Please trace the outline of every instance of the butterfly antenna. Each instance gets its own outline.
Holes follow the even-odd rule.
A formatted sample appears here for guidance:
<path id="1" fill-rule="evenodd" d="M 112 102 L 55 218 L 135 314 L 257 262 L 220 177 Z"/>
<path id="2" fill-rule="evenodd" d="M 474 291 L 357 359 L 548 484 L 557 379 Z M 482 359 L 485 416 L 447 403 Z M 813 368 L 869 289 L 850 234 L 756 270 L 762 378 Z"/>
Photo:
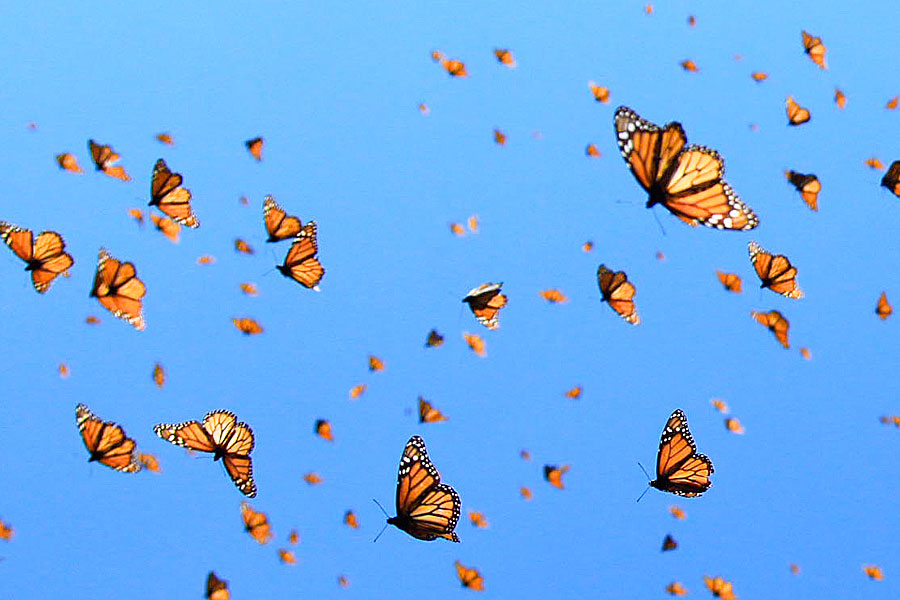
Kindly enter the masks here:
<path id="1" fill-rule="evenodd" d="M 387 526 L 387 522 L 382 529 L 373 541 L 373 543 L 377 542 L 377 541 L 383 533 Z"/>
<path id="2" fill-rule="evenodd" d="M 377 500 L 373 498 L 373 502 L 380 508 L 386 517 L 390 518 L 390 517 L 383 507 Z"/>
<path id="3" fill-rule="evenodd" d="M 653 214 L 662 234 L 665 236 L 667 235 L 663 225 L 661 221 L 659 220 L 658 215 L 656 210 L 652 210 Z"/>
<path id="4" fill-rule="evenodd" d="M 647 478 L 648 482 L 649 480 L 650 482 L 651 478 L 645 469 L 639 461 L 638 463 L 638 465 L 644 474 Z"/>
<path id="5" fill-rule="evenodd" d="M 640 501 L 651 487 L 648 486 L 641 495 L 637 498 L 636 502 L 640 502 Z"/>

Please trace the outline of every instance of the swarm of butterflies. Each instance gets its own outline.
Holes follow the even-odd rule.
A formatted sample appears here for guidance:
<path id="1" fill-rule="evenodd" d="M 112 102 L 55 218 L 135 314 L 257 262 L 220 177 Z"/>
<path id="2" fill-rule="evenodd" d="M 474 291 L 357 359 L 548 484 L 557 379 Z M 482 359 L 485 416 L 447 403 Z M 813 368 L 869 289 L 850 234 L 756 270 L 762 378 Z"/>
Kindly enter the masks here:
<path id="1" fill-rule="evenodd" d="M 627 167 L 647 196 L 646 208 L 660 205 L 688 226 L 702 225 L 724 231 L 751 231 L 761 220 L 725 179 L 724 159 L 714 148 L 689 143 L 682 125 L 674 120 L 661 126 L 642 117 L 633 109 L 622 105 L 614 112 L 613 132 Z M 461 541 L 456 529 L 462 512 L 462 501 L 456 490 L 443 480 L 420 435 L 413 435 L 402 446 L 395 490 L 395 516 L 386 515 L 386 523 L 421 541 Z M 158 424 L 152 429 L 158 438 L 191 451 L 208 454 L 221 463 L 233 486 L 248 499 L 258 495 L 251 456 L 255 443 L 253 429 L 229 410 L 214 409 L 198 420 Z M 676 408 L 665 418 L 649 487 L 686 498 L 698 498 L 712 488 L 713 460 L 698 451 L 684 412 Z M 288 214 L 271 195 L 263 198 L 262 223 L 269 243 L 291 242 L 278 272 L 306 288 L 318 291 L 326 271 L 318 259 L 317 224 Z M 76 262 L 59 231 L 43 231 L 36 235 L 32 229 L 0 221 L 0 238 L 24 264 L 36 292 L 45 295 L 59 276 L 68 277 Z M 75 406 L 75 425 L 91 461 L 128 475 L 144 469 L 160 471 L 156 456 L 141 452 L 119 423 L 98 417 L 84 403 Z M 146 327 L 142 303 L 148 288 L 133 263 L 115 257 L 107 248 L 100 248 L 90 296 L 114 316 L 141 331 Z M 157 228 L 175 242 L 182 227 L 197 229 L 201 223 L 191 208 L 191 191 L 183 185 L 183 177 L 159 158 L 152 169 L 149 205 L 163 214 L 150 216 Z M 797 280 L 798 270 L 787 256 L 767 250 L 754 240 L 747 245 L 750 264 L 762 287 L 791 300 L 805 296 Z M 600 300 L 630 325 L 642 324 L 635 303 L 636 287 L 625 272 L 601 263 L 595 271 Z M 509 302 L 500 282 L 477 285 L 462 297 L 477 323 L 489 330 L 499 329 L 501 311 Z M 131 180 L 113 147 L 90 140 L 87 144 L 96 170 L 121 181 Z M 267 515 L 243 501 L 240 510 L 246 532 L 262 545 L 273 539 Z M 784 175 L 812 211 L 818 210 L 819 177 L 788 170 Z M 751 317 L 767 328 L 784 348 L 789 348 L 789 321 L 780 311 L 752 312 Z M 471 590 L 485 591 L 485 581 L 479 569 L 454 562 L 460 585 Z M 827 69 L 822 39 L 802 31 L 802 48 L 819 68 Z M 467 77 L 465 62 L 434 50 L 431 57 L 453 78 Z M 732 583 L 723 578 L 704 576 L 704 583 L 715 598 L 737 599 Z M 788 125 L 797 127 L 811 120 L 810 112 L 790 96 L 785 100 Z M 206 584 L 206 599 L 229 600 L 228 582 L 209 571 Z M 449 418 L 421 395 L 418 399 L 418 423 L 436 423 Z M 572 466 L 546 464 L 543 478 L 556 489 L 565 489 L 563 478 Z M 880 184 L 900 198 L 900 159 L 890 165 Z M 717 278 L 728 292 L 742 293 L 742 280 L 739 274 L 717 271 Z M 246 336 L 263 333 L 263 327 L 253 318 L 234 318 L 233 325 Z M 487 350 L 482 336 L 465 332 L 464 339 L 474 353 L 484 357 Z M 61 169 L 82 173 L 75 156 L 66 152 L 55 157 Z M 893 314 L 886 293 L 880 294 L 874 311 L 883 321 Z M 321 418 L 314 423 L 314 432 L 325 440 L 334 441 L 330 422 Z M 494 49 L 496 60 L 510 69 L 518 66 L 510 49 Z M 256 161 L 262 161 L 263 137 L 244 142 L 248 152 Z M 542 290 L 541 297 L 553 304 L 569 301 L 561 289 Z M 608 103 L 611 90 L 590 82 L 591 92 L 597 102 Z M 440 346 L 445 338 L 435 329 L 426 334 L 425 348 Z M 745 432 L 737 417 L 727 416 L 724 427 L 737 435 Z M 165 369 L 157 362 L 151 376 L 158 387 L 165 385 Z M 689 593 L 680 582 L 671 582 L 664 591 L 677 596 Z M 291 549 L 278 550 L 280 561 L 291 565 L 298 561 Z M 884 578 L 878 565 L 865 565 L 864 572 L 875 581 Z M 488 527 L 484 515 L 472 511 L 468 515 L 475 527 Z M 251 255 L 254 249 L 241 238 L 235 240 L 236 251 Z M 662 542 L 662 551 L 676 550 L 678 542 L 668 534 Z M 0 521 L 0 539 L 12 539 L 13 527 Z M 369 371 L 384 370 L 383 359 L 369 356 Z M 357 528 L 356 514 L 348 510 L 343 519 L 346 526 Z M 350 390 L 351 399 L 359 398 L 367 389 L 364 383 Z M 460 223 L 451 223 L 451 232 L 460 237 L 467 232 Z M 578 385 L 564 394 L 569 399 L 579 399 L 582 391 Z M 881 423 L 900 427 L 900 417 L 884 416 Z M 478 233 L 478 219 L 473 215 L 467 222 L 470 233 Z M 316 473 L 303 476 L 311 486 L 323 482 Z M 505 145 L 506 134 L 495 128 L 494 142 Z M 687 72 L 700 70 L 692 60 L 680 63 Z M 846 97 L 837 89 L 834 101 L 842 108 Z M 247 295 L 257 294 L 254 284 L 240 286 Z M 729 412 L 723 401 L 712 401 L 723 415 Z M 158 134 L 161 143 L 173 144 L 170 134 Z M 752 78 L 761 83 L 768 75 L 756 71 Z M 600 156 L 592 143 L 585 152 L 589 156 Z M 675 518 L 685 518 L 681 508 L 671 507 Z M 288 539 L 293 546 L 300 540 L 295 530 Z M 532 498 L 529 488 L 519 490 L 524 499 Z M 345 587 L 349 584 L 342 574 L 337 583 Z M 60 375 L 68 376 L 68 368 L 60 364 Z M 587 241 L 583 251 L 590 252 L 594 245 Z M 131 214 L 142 221 L 142 211 Z M 427 115 L 424 103 L 418 109 Z M 809 349 L 800 350 L 809 359 Z"/>

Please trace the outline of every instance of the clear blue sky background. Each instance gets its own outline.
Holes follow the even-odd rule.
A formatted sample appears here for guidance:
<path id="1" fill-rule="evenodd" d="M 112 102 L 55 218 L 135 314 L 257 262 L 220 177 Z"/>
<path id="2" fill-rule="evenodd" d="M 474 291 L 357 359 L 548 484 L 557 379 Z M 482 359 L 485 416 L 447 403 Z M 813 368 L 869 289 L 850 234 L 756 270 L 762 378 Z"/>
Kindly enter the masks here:
<path id="1" fill-rule="evenodd" d="M 894 2 L 862 0 L 848 7 L 803 1 L 786 8 L 745 2 L 663 2 L 647 17 L 641 2 L 545 3 L 222 3 L 204 9 L 170 1 L 150 5 L 10 3 L 4 10 L 0 57 L 0 126 L 4 140 L 1 218 L 32 229 L 61 231 L 77 264 L 45 297 L 35 294 L 18 258 L 0 247 L 3 393 L 0 515 L 17 533 L 0 547 L 0 596 L 12 598 L 200 598 L 210 568 L 229 581 L 235 599 L 284 597 L 409 598 L 462 594 L 452 563 L 456 558 L 483 571 L 487 597 L 662 598 L 673 579 L 703 598 L 702 574 L 723 575 L 743 598 L 899 597 L 898 430 L 878 424 L 879 415 L 898 413 L 898 316 L 882 323 L 872 312 L 881 290 L 900 302 L 900 205 L 863 161 L 900 159 L 900 115 L 883 107 L 899 90 Z M 617 151 L 611 116 L 624 103 L 654 122 L 681 121 L 691 142 L 714 146 L 727 160 L 727 179 L 762 220 L 752 234 L 688 228 L 657 207 L 664 235 Z M 414 432 L 423 435 L 436 465 L 470 510 L 484 511 L 492 526 L 476 531 L 464 517 L 457 528 L 463 543 L 420 542 L 393 528 L 372 544 L 385 519 L 371 498 L 392 510 L 397 464 L 405 442 Z M 153 424 L 199 418 L 214 408 L 232 409 L 255 430 L 256 508 L 269 514 L 278 539 L 262 547 L 242 531 L 238 492 L 209 456 L 193 459 L 153 435 Z M 634 503 L 647 483 L 635 463 L 652 468 L 664 419 L 677 407 L 686 410 L 699 446 L 715 463 L 714 487 L 698 500 L 655 492 Z M 271 193 L 293 214 L 319 222 L 320 257 L 327 270 L 318 295 L 272 271 L 288 247 L 264 245 L 261 203 Z M 160 156 L 184 176 L 202 225 L 173 245 L 150 227 L 138 229 L 126 209 L 147 205 L 152 166 Z M 88 462 L 73 414 L 78 401 L 119 424 L 162 464 L 163 474 L 125 475 Z M 147 287 L 144 333 L 116 320 L 88 296 L 100 245 L 136 266 Z M 807 297 L 796 302 L 756 288 L 745 245 L 752 239 L 793 259 Z M 629 272 L 643 324 L 632 328 L 601 303 L 594 274 L 599 263 Z M 487 281 L 502 281 L 509 300 L 496 333 L 481 328 L 459 301 L 468 289 Z M 91 170 L 87 139 L 114 145 L 134 181 L 122 184 Z M 819 174 L 820 212 L 811 213 L 783 177 L 787 168 Z M 791 319 L 791 350 L 784 350 L 748 313 L 775 308 Z M 820 71 L 801 51 L 801 28 L 824 38 L 830 70 Z M 744 437 L 728 433 L 708 401 L 722 396 L 748 430 Z M 420 393 L 447 414 L 450 422 L 419 426 L 413 409 Z M 466 62 L 469 78 L 453 80 L 429 58 L 435 48 Z M 281 565 L 275 553 L 293 527 L 301 533 L 297 567 Z M 787 128 L 783 102 L 789 93 L 812 112 L 811 123 Z M 572 464 L 563 492 L 541 480 L 544 463 Z M 742 296 L 723 292 L 714 269 L 737 271 L 746 281 Z M 255 316 L 267 330 L 260 337 L 242 337 L 229 322 L 237 316 Z M 476 212 L 482 233 L 455 239 L 447 226 Z M 485 335 L 489 356 L 479 359 L 461 341 L 463 330 Z M 87 173 L 58 171 L 53 156 L 74 151 Z M 242 142 L 259 134 L 267 139 L 262 164 L 250 159 Z M 330 445 L 311 432 L 316 418 L 331 419 L 337 440 Z M 554 285 L 570 296 L 568 305 L 549 306 L 537 293 Z M 493 47 L 512 48 L 520 66 L 511 71 L 495 61 Z M 593 102 L 588 79 L 612 89 L 610 105 Z M 155 360 L 165 365 L 170 379 L 162 391 L 149 378 Z M 425 350 L 422 342 L 432 326 L 447 336 L 444 347 Z M 860 568 L 870 562 L 885 568 L 885 582 L 870 582 Z M 252 258 L 233 252 L 234 237 L 246 238 L 258 251 Z M 340 524 L 344 511 L 353 508 L 362 524 L 356 532 Z M 366 371 L 369 352 L 385 359 L 383 373 Z M 667 532 L 682 544 L 675 552 L 659 553 Z M 257 299 L 239 293 L 244 280 L 259 284 Z M 835 85 L 848 95 L 843 112 L 832 102 Z M 311 488 L 300 477 L 318 471 L 326 483 Z M 170 131 L 178 145 L 169 149 L 152 137 Z M 562 397 L 576 383 L 585 387 L 579 402 Z M 505 148 L 492 143 L 494 126 L 509 135 Z M 361 400 L 347 400 L 350 387 L 369 384 Z M 678 523 L 666 511 L 674 503 L 689 516 Z M 678 67 L 688 57 L 701 68 L 695 75 Z M 602 158 L 584 157 L 588 142 L 598 144 Z M 202 268 L 195 259 L 209 252 L 218 262 Z M 69 380 L 56 375 L 61 360 L 72 368 Z M 762 85 L 749 78 L 756 69 L 771 75 Z M 535 492 L 531 503 L 518 497 L 523 484 Z"/>

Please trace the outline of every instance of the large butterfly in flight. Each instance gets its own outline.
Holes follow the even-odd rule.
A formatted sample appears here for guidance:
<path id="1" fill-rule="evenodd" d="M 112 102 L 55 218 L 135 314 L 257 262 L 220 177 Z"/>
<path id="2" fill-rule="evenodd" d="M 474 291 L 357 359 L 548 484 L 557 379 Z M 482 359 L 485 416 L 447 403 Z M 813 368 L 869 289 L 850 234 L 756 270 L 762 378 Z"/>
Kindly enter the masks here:
<path id="1" fill-rule="evenodd" d="M 97 298 L 100 303 L 116 317 L 124 320 L 139 330 L 143 330 L 145 326 L 142 310 L 142 299 L 146 293 L 146 289 L 142 281 L 137 277 L 134 265 L 130 262 L 122 262 L 110 255 L 105 248 L 100 248 L 98 266 L 90 296 Z"/>
<path id="2" fill-rule="evenodd" d="M 717 151 L 704 146 L 688 145 L 686 136 L 680 123 L 672 122 L 660 127 L 642 118 L 630 108 L 622 106 L 616 110 L 614 122 L 619 147 L 622 155 L 638 182 L 648 193 L 647 208 L 660 204 L 683 221 L 693 226 L 700 224 L 719 229 L 734 230 L 751 230 L 760 223 L 752 208 L 743 203 L 728 183 L 724 181 L 724 161 Z"/>
<path id="3" fill-rule="evenodd" d="M 152 174 L 150 206 L 155 206 L 174 221 L 189 228 L 199 228 L 199 222 L 192 210 L 190 203 L 192 196 L 190 190 L 181 186 L 183 179 L 182 175 L 171 171 L 163 159 L 159 159 L 156 163 Z"/>
<path id="4" fill-rule="evenodd" d="M 500 309 L 507 305 L 507 296 L 500 292 L 503 282 L 497 284 L 487 283 L 472 289 L 468 293 L 461 301 L 467 303 L 476 318 L 481 324 L 490 329 L 498 329 L 500 325 L 498 319 Z"/>
<path id="5" fill-rule="evenodd" d="M 78 404 L 76 408 L 76 423 L 86 448 L 90 454 L 89 462 L 96 461 L 117 471 L 132 473 L 141 470 L 141 465 L 135 453 L 136 445 L 134 440 L 127 437 L 122 427 L 111 421 L 103 421 L 94 415 L 86 405 Z"/>
<path id="6" fill-rule="evenodd" d="M 0 237 L 20 259 L 26 262 L 25 270 L 30 271 L 34 288 L 37 292 L 42 294 L 46 292 L 54 280 L 61 274 L 67 274 L 67 270 L 75 263 L 72 256 L 65 252 L 65 242 L 59 233 L 52 231 L 43 231 L 35 240 L 32 231 L 4 222 L 0 222 Z"/>
<path id="7" fill-rule="evenodd" d="M 677 409 L 671 414 L 661 435 L 656 468 L 656 479 L 649 482 L 650 486 L 660 490 L 687 497 L 699 496 L 711 487 L 710 475 L 715 471 L 710 459 L 704 455 L 697 453 L 697 448 L 688 427 L 687 418 L 681 410 Z"/>
<path id="8" fill-rule="evenodd" d="M 325 270 L 317 257 L 318 248 L 317 241 L 317 226 L 315 221 L 309 221 L 296 236 L 286 256 L 282 265 L 275 266 L 283 276 L 296 281 L 307 288 L 319 291 L 318 285 L 324 276 Z"/>

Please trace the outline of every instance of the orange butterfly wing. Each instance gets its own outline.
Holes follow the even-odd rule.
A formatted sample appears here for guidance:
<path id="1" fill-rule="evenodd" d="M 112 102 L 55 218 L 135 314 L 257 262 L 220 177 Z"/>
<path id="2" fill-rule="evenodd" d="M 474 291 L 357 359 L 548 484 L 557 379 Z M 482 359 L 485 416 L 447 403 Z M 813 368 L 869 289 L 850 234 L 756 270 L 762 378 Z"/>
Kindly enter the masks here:
<path id="1" fill-rule="evenodd" d="M 499 291 L 503 285 L 502 282 L 498 284 L 488 283 L 473 289 L 463 298 L 462 302 L 467 303 L 479 323 L 492 330 L 498 329 L 500 325 L 498 319 L 500 309 L 507 305 L 507 297 Z"/>
<path id="2" fill-rule="evenodd" d="M 181 174 L 172 172 L 167 166 L 163 159 L 159 159 L 154 167 L 151 184 L 151 195 L 150 206 L 156 206 L 165 214 L 176 222 L 191 228 L 199 228 L 199 221 L 193 212 L 190 203 L 192 196 L 190 190 L 181 186 L 183 179 Z"/>
<path id="3" fill-rule="evenodd" d="M 794 101 L 792 97 L 788 95 L 786 102 L 786 109 L 790 127 L 791 126 L 797 126 L 805 123 L 809 121 L 811 117 L 810 113 L 807 109 L 802 107 Z"/>
<path id="4" fill-rule="evenodd" d="M 313 221 L 309 221 L 295 238 L 282 264 L 275 267 L 286 277 L 294 280 L 307 288 L 319 291 L 318 285 L 326 272 L 317 257 L 317 224 Z"/>
<path id="5" fill-rule="evenodd" d="M 686 497 L 696 497 L 708 490 L 711 485 L 710 476 L 715 470 L 709 457 L 697 453 L 695 443 L 689 430 L 686 417 L 680 409 L 674 411 L 669 418 L 662 434 L 657 458 L 656 479 L 650 482 L 651 487 Z"/>
<path id="6" fill-rule="evenodd" d="M 63 238 L 55 231 L 44 231 L 34 240 L 31 230 L 20 228 L 8 223 L 0 222 L 0 237 L 18 257 L 27 263 L 25 270 L 31 272 L 33 286 L 38 293 L 45 293 L 56 278 L 61 274 L 66 274 L 68 270 L 74 263 L 72 256 L 64 251 L 65 245 Z"/>
<path id="7" fill-rule="evenodd" d="M 598 268 L 597 275 L 598 283 L 602 296 L 601 300 L 607 302 L 613 310 L 628 322 L 634 325 L 640 324 L 640 318 L 636 310 L 633 299 L 635 292 L 635 287 L 627 280 L 627 276 L 623 271 L 613 272 L 602 264 Z"/>
<path id="8" fill-rule="evenodd" d="M 102 171 L 110 177 L 124 181 L 130 181 L 130 177 L 121 166 L 113 166 L 113 164 L 120 159 L 119 155 L 115 153 L 111 147 L 98 144 L 93 140 L 89 140 L 89 147 L 96 170 Z"/>
<path id="9" fill-rule="evenodd" d="M 827 69 L 826 58 L 826 47 L 822 42 L 821 38 L 813 36 L 805 31 L 802 31 L 802 41 L 804 48 L 804 50 L 813 62 L 822 69 Z"/>
<path id="10" fill-rule="evenodd" d="M 132 473 L 140 470 L 141 466 L 135 454 L 136 445 L 133 439 L 127 438 L 122 427 L 113 422 L 105 422 L 96 417 L 84 404 L 79 404 L 76 408 L 76 422 L 84 444 L 90 454 L 89 462 L 96 461 L 118 471 Z"/>
<path id="11" fill-rule="evenodd" d="M 258 161 L 262 161 L 262 150 L 264 142 L 263 138 L 257 137 L 252 139 L 245 142 L 245 146 L 253 158 L 254 158 Z"/>
<path id="12" fill-rule="evenodd" d="M 287 215 L 285 211 L 277 203 L 273 196 L 266 196 L 264 200 L 264 221 L 268 237 L 267 242 L 275 242 L 296 237 L 302 230 L 302 222 L 296 217 Z"/>
<path id="13" fill-rule="evenodd" d="M 900 197 L 900 161 L 894 161 L 890 166 L 887 173 L 884 176 L 881 181 L 881 186 L 882 186 L 888 189 L 897 196 Z"/>
<path id="14" fill-rule="evenodd" d="M 822 186 L 815 174 L 803 174 L 789 170 L 785 172 L 786 177 L 795 188 L 799 191 L 804 202 L 814 211 L 818 211 L 817 198 Z"/>
<path id="15" fill-rule="evenodd" d="M 885 292 L 883 292 L 879 298 L 876 308 L 876 313 L 881 320 L 885 320 L 892 314 L 893 310 L 891 305 L 888 301 Z"/>
<path id="16" fill-rule="evenodd" d="M 124 320 L 141 331 L 145 326 L 142 311 L 142 299 L 146 292 L 145 286 L 137 277 L 134 265 L 129 262 L 121 262 L 111 256 L 105 249 L 101 247 L 98 266 L 90 296 L 98 299 L 103 306 L 117 317 Z"/>
<path id="17" fill-rule="evenodd" d="M 779 311 L 773 310 L 766 313 L 751 311 L 751 316 L 756 319 L 759 323 L 767 327 L 775 335 L 777 340 L 782 344 L 785 349 L 789 348 L 788 332 L 789 326 L 789 322 Z"/>
<path id="18" fill-rule="evenodd" d="M 797 269 L 792 266 L 788 258 L 783 255 L 772 255 L 759 246 L 756 242 L 751 241 L 748 246 L 749 255 L 752 263 L 761 281 L 761 288 L 768 288 L 777 293 L 789 298 L 799 299 L 805 296 L 796 281 Z"/>
<path id="19" fill-rule="evenodd" d="M 273 537 L 270 524 L 267 515 L 264 513 L 255 511 L 246 501 L 241 501 L 241 509 L 242 519 L 244 523 L 245 529 L 259 544 L 267 544 Z"/>
<path id="20" fill-rule="evenodd" d="M 454 564 L 456 568 L 458 577 L 463 587 L 475 590 L 482 591 L 484 590 L 483 578 L 482 577 L 478 570 L 464 566 L 457 560 Z"/>

